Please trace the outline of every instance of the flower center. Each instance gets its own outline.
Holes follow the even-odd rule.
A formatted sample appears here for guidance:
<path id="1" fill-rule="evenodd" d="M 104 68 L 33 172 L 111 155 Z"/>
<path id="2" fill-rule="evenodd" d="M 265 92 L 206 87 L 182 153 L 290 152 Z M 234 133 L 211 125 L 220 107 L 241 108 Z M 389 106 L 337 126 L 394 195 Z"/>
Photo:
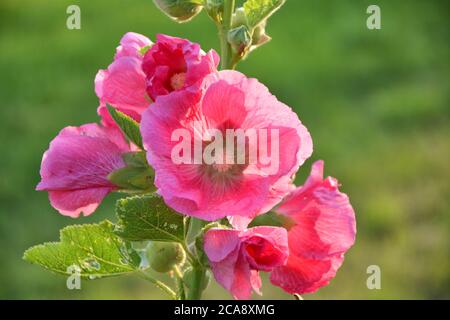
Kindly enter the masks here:
<path id="1" fill-rule="evenodd" d="M 249 262 L 254 269 L 259 270 L 263 270 L 270 267 L 277 259 L 277 257 L 279 254 L 274 247 L 274 246 L 264 239 L 258 237 L 254 237 L 245 245 L 245 249 L 246 253 L 249 258 Z"/>
<path id="2" fill-rule="evenodd" d="M 214 169 L 218 171 L 220 173 L 224 173 L 231 169 L 234 166 L 231 164 L 214 164 L 212 165 Z"/>
<path id="3" fill-rule="evenodd" d="M 173 90 L 178 90 L 183 88 L 185 83 L 186 77 L 186 73 L 177 73 L 173 75 L 170 80 L 170 84 Z"/>

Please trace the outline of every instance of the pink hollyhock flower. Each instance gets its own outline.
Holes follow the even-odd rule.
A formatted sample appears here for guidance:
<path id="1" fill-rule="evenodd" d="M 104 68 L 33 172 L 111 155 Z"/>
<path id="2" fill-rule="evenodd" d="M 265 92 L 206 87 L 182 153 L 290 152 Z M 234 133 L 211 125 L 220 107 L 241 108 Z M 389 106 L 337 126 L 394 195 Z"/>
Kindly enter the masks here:
<path id="1" fill-rule="evenodd" d="M 154 101 L 159 96 L 164 95 L 177 90 L 194 87 L 198 86 L 206 75 L 216 71 L 219 61 L 219 57 L 213 49 L 206 54 L 201 49 L 199 45 L 184 39 L 158 34 L 156 42 L 145 54 L 142 66 L 146 75 L 147 83 L 147 93 Z"/>
<path id="2" fill-rule="evenodd" d="M 141 124 L 141 131 L 148 161 L 155 171 L 155 185 L 167 204 L 179 212 L 205 220 L 214 221 L 227 216 L 239 216 L 246 221 L 237 223 L 240 218 L 233 217 L 234 223 L 240 229 L 244 228 L 255 215 L 269 210 L 283 198 L 291 188 L 291 178 L 301 164 L 312 154 L 312 143 L 310 135 L 293 111 L 274 97 L 267 88 L 255 79 L 249 79 L 239 72 L 233 71 L 222 71 L 206 77 L 203 90 L 196 92 L 182 91 L 159 97 L 153 105 L 144 112 Z M 173 141 L 172 134 L 179 129 L 188 133 L 190 137 L 204 145 L 211 143 L 211 139 L 202 134 L 211 129 L 222 132 L 228 129 L 250 129 L 263 130 L 276 129 L 279 134 L 279 148 L 278 170 L 272 171 L 261 163 L 225 164 L 199 162 L 177 163 L 173 161 L 173 153 L 179 141 Z M 246 152 L 250 149 L 257 149 L 258 154 L 270 147 L 248 142 L 246 146 Z"/>
<path id="3" fill-rule="evenodd" d="M 49 148 L 44 154 L 40 170 L 41 180 L 35 190 L 45 190 L 49 192 L 49 198 L 53 207 L 65 216 L 77 217 L 82 213 L 86 216 L 92 213 L 107 194 L 117 188 L 106 178 L 110 173 L 125 166 L 122 154 L 129 151 L 129 146 L 120 131 L 115 128 L 105 128 L 95 124 L 87 124 L 80 127 L 65 127 L 52 142 Z"/>
<path id="4" fill-rule="evenodd" d="M 287 232 L 285 228 L 269 227 L 256 227 L 242 231 L 227 229 L 211 229 L 207 231 L 204 237 L 204 250 L 209 259 L 212 271 L 216 280 L 225 288 L 230 291 L 235 299 L 250 299 L 252 289 L 260 295 L 261 282 L 259 271 L 270 271 L 285 264 L 288 256 Z"/>
<path id="5" fill-rule="evenodd" d="M 317 161 L 313 165 L 311 174 L 304 186 L 297 189 L 281 203 L 276 212 L 287 216 L 292 222 L 293 226 L 291 226 L 288 233 L 289 249 L 290 254 L 286 265 L 275 268 L 271 274 L 270 279 L 273 284 L 282 288 L 289 293 L 310 293 L 328 284 L 331 279 L 335 276 L 344 259 L 344 253 L 355 243 L 356 227 L 354 211 L 346 194 L 339 192 L 337 179 L 329 177 L 323 180 L 323 161 Z"/>
<path id="6" fill-rule="evenodd" d="M 141 50 L 146 47 L 151 46 L 152 42 L 144 36 L 136 33 L 129 32 L 123 36 L 120 42 L 120 46 L 117 48 L 113 63 L 105 70 L 100 70 L 97 74 L 95 80 L 95 91 L 100 100 L 100 106 L 98 110 L 99 115 L 102 117 L 102 121 L 105 126 L 114 126 L 115 124 L 108 112 L 105 104 L 109 104 L 140 122 L 142 112 L 148 107 L 151 101 L 146 92 L 146 77 L 142 69 L 143 54 Z"/>

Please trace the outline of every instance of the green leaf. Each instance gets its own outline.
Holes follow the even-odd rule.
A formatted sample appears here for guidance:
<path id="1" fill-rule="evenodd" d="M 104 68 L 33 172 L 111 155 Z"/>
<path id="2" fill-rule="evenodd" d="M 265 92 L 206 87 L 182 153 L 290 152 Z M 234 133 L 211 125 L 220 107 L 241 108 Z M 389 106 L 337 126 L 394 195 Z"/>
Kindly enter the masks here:
<path id="1" fill-rule="evenodd" d="M 247 18 L 248 23 L 250 28 L 253 28 L 257 26 L 268 18 L 284 4 L 286 0 L 247 0 L 243 5 Z"/>
<path id="2" fill-rule="evenodd" d="M 60 231 L 60 242 L 47 243 L 35 246 L 27 250 L 24 254 L 23 258 L 27 261 L 41 266 L 49 270 L 60 274 L 71 275 L 70 268 L 76 266 L 80 271 L 80 276 L 91 279 L 112 276 L 116 276 L 133 272 L 138 269 L 140 261 L 139 255 L 135 251 L 131 250 L 131 245 L 118 237 L 113 231 L 114 227 L 112 223 L 108 221 L 104 221 L 98 224 L 91 224 L 70 226 L 65 228 Z"/>
<path id="3" fill-rule="evenodd" d="M 108 105 L 108 110 L 111 116 L 129 140 L 137 146 L 143 150 L 143 146 L 142 139 L 140 132 L 139 125 L 135 120 L 123 113 L 116 110 L 113 106 Z"/>
<path id="4" fill-rule="evenodd" d="M 184 242 L 185 236 L 184 217 L 168 207 L 160 197 L 155 195 L 147 195 L 143 196 L 136 196 L 118 200 L 116 207 L 117 216 L 119 220 L 116 225 L 116 233 L 121 237 L 127 240 L 134 241 L 142 241 L 147 240 L 177 242 Z"/>

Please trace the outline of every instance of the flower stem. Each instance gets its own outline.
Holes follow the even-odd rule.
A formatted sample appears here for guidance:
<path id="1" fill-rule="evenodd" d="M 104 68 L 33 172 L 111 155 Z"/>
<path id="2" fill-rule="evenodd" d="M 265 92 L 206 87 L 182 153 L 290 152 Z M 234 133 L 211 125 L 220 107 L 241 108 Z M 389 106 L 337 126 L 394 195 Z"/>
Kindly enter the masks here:
<path id="1" fill-rule="evenodd" d="M 206 275 L 206 271 L 201 265 L 196 263 L 196 264 L 192 265 L 193 271 L 193 277 L 192 286 L 188 292 L 187 300 L 200 300 L 203 292 L 202 283 L 204 282 L 204 278 Z"/>
<path id="2" fill-rule="evenodd" d="M 139 275 L 146 280 L 152 283 L 160 289 L 166 293 L 174 300 L 178 299 L 176 294 L 169 286 L 164 283 L 160 281 L 155 279 L 144 272 L 142 271 L 138 273 L 140 274 Z"/>
<path id="3" fill-rule="evenodd" d="M 224 7 L 222 23 L 218 24 L 220 41 L 221 45 L 221 69 L 230 69 L 234 68 L 232 61 L 233 60 L 232 55 L 232 50 L 231 46 L 228 41 L 228 33 L 231 28 L 232 16 L 234 11 L 235 5 L 235 0 L 224 0 Z"/>
<path id="4" fill-rule="evenodd" d="M 189 249 L 188 244 L 185 242 L 181 243 L 180 243 L 184 250 L 186 254 L 187 260 L 190 264 L 193 264 L 196 260 L 196 258 Z"/>

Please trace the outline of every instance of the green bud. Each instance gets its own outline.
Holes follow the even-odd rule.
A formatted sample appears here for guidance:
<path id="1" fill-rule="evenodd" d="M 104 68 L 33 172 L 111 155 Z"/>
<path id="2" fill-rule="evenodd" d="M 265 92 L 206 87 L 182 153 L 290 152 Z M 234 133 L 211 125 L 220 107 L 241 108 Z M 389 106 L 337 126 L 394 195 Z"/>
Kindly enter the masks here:
<path id="1" fill-rule="evenodd" d="M 155 5 L 168 16 L 174 20 L 178 22 L 186 22 L 190 20 L 198 14 L 202 9 L 202 0 L 154 0 Z"/>
<path id="2" fill-rule="evenodd" d="M 224 8 L 224 0 L 205 0 L 205 9 L 210 17 L 217 23 L 222 23 L 223 12 Z"/>
<path id="3" fill-rule="evenodd" d="M 233 49 L 238 55 L 243 56 L 247 53 L 249 48 L 252 43 L 252 37 L 248 29 L 244 24 L 240 26 L 230 30 L 228 34 L 228 41 L 231 45 Z"/>
<path id="4" fill-rule="evenodd" d="M 252 38 L 252 44 L 250 50 L 251 51 L 265 44 L 271 40 L 271 37 L 267 35 L 265 30 L 266 22 L 261 23 L 261 24 L 254 28 Z"/>
<path id="5" fill-rule="evenodd" d="M 237 8 L 233 14 L 232 19 L 231 26 L 232 28 L 236 28 L 243 25 L 248 25 L 247 18 L 244 8 L 240 7 L 241 8 Z"/>
<path id="6" fill-rule="evenodd" d="M 183 277 L 183 281 L 187 288 L 190 289 L 192 288 L 194 279 L 193 271 L 192 267 L 189 267 L 184 273 Z M 211 278 L 209 271 L 206 271 L 204 276 L 200 284 L 200 288 L 203 292 L 208 286 L 210 282 Z"/>
<path id="7" fill-rule="evenodd" d="M 161 242 L 152 242 L 149 246 L 147 252 L 147 256 L 150 266 L 153 270 L 161 273 L 165 273 L 171 270 L 177 265 L 184 263 L 186 256 L 185 252 L 182 247 L 179 243 Z"/>

